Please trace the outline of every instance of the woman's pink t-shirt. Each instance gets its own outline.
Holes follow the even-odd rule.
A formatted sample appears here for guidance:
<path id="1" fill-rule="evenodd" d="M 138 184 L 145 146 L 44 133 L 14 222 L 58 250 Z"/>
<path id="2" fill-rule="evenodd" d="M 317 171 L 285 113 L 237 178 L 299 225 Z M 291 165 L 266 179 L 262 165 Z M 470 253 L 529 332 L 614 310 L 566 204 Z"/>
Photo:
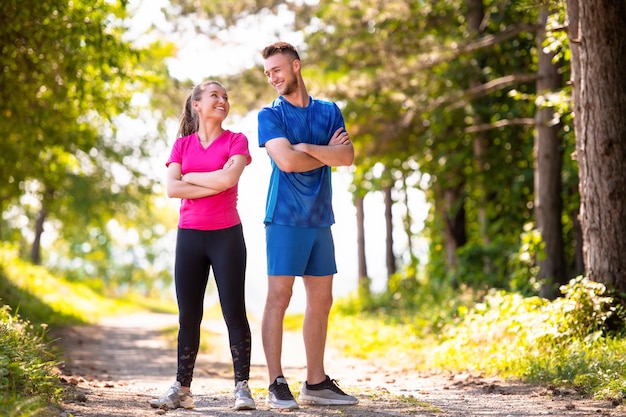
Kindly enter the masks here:
<path id="1" fill-rule="evenodd" d="M 183 175 L 190 172 L 208 172 L 222 169 L 227 160 L 235 155 L 246 155 L 248 164 L 252 161 L 248 146 L 248 141 L 245 135 L 241 133 L 236 133 L 226 130 L 210 144 L 209 148 L 204 149 L 195 133 L 191 135 L 178 138 L 174 144 L 166 166 L 172 163 L 177 163 L 181 165 L 181 171 Z M 181 199 L 179 228 L 202 230 L 214 230 L 228 228 L 241 223 L 237 209 L 238 184 L 216 195 L 195 199 Z"/>

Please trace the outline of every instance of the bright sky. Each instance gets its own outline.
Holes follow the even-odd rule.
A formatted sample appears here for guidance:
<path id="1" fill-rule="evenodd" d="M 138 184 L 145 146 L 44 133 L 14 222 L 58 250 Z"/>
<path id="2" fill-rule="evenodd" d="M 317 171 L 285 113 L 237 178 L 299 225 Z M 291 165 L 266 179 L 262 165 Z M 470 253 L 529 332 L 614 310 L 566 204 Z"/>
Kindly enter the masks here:
<path id="1" fill-rule="evenodd" d="M 266 291 L 265 242 L 263 220 L 270 165 L 266 151 L 258 147 L 256 113 L 240 118 L 230 115 L 224 126 L 230 130 L 243 132 L 248 138 L 253 161 L 245 170 L 239 183 L 239 209 L 242 220 L 248 251 L 247 282 L 247 300 L 250 313 L 260 317 L 265 299 Z M 241 27 L 255 29 L 252 34 L 240 28 L 224 36 L 219 42 L 212 42 L 206 37 L 191 34 L 183 35 L 184 41 L 177 57 L 169 63 L 172 76 L 197 82 L 215 75 L 236 72 L 243 67 L 253 65 L 255 59 L 260 58 L 259 52 L 266 44 L 278 40 L 274 29 L 288 26 L 290 17 L 286 15 L 281 17 L 266 17 L 266 21 L 246 22 Z M 333 227 L 338 268 L 334 283 L 334 296 L 338 298 L 354 291 L 357 287 L 357 250 L 356 213 L 348 188 L 352 179 L 348 168 L 335 171 L 333 182 L 334 207 L 336 223 Z M 386 281 L 385 254 L 384 208 L 381 193 L 371 193 L 365 200 L 366 254 L 369 274 L 372 278 L 374 290 L 383 290 Z M 170 27 L 159 10 L 166 4 L 168 0 L 130 0 L 131 7 L 140 6 L 135 25 L 138 31 L 144 31 L 152 21 L 164 30 Z M 420 223 L 427 216 L 422 194 L 414 190 L 409 197 L 414 202 L 412 212 L 413 218 Z M 406 236 L 402 231 L 400 213 L 397 209 L 394 214 L 397 225 L 394 235 L 397 252 L 403 252 L 407 245 Z M 289 310 L 300 312 L 304 309 L 304 292 L 301 280 L 297 280 L 292 301 Z M 280 38 L 297 45 L 303 41 L 301 35 L 287 32 Z M 155 165 L 163 167 L 163 178 L 165 174 L 164 163 L 169 153 L 169 149 L 163 151 L 162 162 Z M 176 126 L 170 134 L 173 142 Z M 268 33 L 263 33 L 259 28 L 266 28 Z M 178 204 L 178 200 L 172 202 Z"/>

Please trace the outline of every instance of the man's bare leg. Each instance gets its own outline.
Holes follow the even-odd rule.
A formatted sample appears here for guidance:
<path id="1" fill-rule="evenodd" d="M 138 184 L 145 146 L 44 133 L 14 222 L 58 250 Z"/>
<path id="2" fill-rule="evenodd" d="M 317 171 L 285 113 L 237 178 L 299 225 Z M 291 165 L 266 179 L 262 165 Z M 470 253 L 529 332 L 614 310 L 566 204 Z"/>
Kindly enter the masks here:
<path id="1" fill-rule="evenodd" d="M 291 276 L 268 276 L 268 291 L 262 319 L 262 341 L 266 359 L 270 383 L 271 385 L 278 376 L 283 375 L 281 358 L 282 352 L 283 330 L 283 323 L 285 312 L 289 304 L 292 294 L 295 277 Z"/>
<path id="2" fill-rule="evenodd" d="M 316 384 L 326 380 L 326 375 L 324 365 L 325 346 L 326 342 L 328 325 L 328 319 L 333 300 L 332 293 L 332 287 L 333 275 L 323 276 L 306 276 L 303 278 L 306 294 L 306 307 L 303 326 L 303 336 L 306 353 L 307 371 L 307 377 L 306 379 L 309 384 Z"/>

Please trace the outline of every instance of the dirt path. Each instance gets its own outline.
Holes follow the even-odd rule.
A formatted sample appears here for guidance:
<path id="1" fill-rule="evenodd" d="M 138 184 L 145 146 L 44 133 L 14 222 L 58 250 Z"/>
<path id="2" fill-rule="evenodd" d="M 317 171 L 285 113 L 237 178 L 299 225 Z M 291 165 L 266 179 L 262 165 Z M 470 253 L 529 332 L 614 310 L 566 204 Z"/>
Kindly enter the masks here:
<path id="1" fill-rule="evenodd" d="M 405 369 L 387 368 L 385 364 L 340 357 L 331 349 L 327 354 L 327 370 L 346 391 L 358 397 L 360 402 L 357 406 L 306 406 L 290 412 L 271 410 L 265 405 L 267 379 L 257 323 L 253 323 L 253 353 L 250 383 L 257 405 L 257 411 L 233 411 L 232 375 L 224 324 L 217 321 L 206 322 L 205 326 L 217 333 L 214 351 L 199 357 L 192 387 L 196 406 L 194 410 L 172 410 L 165 412 L 150 408 L 147 401 L 162 394 L 173 381 L 176 365 L 175 348 L 161 337 L 159 330 L 176 323 L 176 316 L 151 314 L 104 320 L 100 325 L 68 328 L 55 335 L 65 352 L 65 361 L 61 368 L 66 382 L 76 384 L 77 399 L 66 403 L 59 417 L 150 416 L 161 414 L 172 416 L 274 416 L 278 413 L 294 416 L 414 416 L 467 417 L 480 416 L 527 417 L 550 416 L 626 416 L 626 408 L 603 402 L 578 399 L 573 393 L 555 393 L 547 389 L 473 377 L 469 375 L 428 375 Z M 304 355 L 300 334 L 286 334 L 284 369 L 293 391 L 299 390 L 298 380 L 304 378 Z"/>

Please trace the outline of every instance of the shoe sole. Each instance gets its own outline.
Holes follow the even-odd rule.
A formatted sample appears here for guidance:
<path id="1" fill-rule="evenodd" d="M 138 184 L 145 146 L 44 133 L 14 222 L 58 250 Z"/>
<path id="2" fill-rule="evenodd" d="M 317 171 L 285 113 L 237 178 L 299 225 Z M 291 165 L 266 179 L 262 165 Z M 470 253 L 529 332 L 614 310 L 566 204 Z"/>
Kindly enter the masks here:
<path id="1" fill-rule="evenodd" d="M 309 396 L 305 395 L 299 395 L 299 401 L 311 405 L 353 405 L 358 404 L 358 401 L 337 399 L 326 398 Z"/>
<path id="2" fill-rule="evenodd" d="M 294 400 L 293 404 L 289 404 L 287 405 L 274 402 L 270 401 L 266 401 L 266 403 L 271 409 L 275 409 L 290 410 L 299 409 L 299 405 Z"/>
<path id="3" fill-rule="evenodd" d="M 195 407 L 195 403 L 194 405 L 193 401 L 190 403 L 186 403 L 186 404 L 182 402 L 180 403 L 179 408 L 190 409 L 194 409 Z"/>
<path id="4" fill-rule="evenodd" d="M 235 404 L 234 409 L 235 410 L 255 410 L 256 408 L 256 406 L 253 401 L 252 403 L 247 403 Z"/>
<path id="5" fill-rule="evenodd" d="M 256 410 L 256 406 L 242 405 L 244 406 L 235 406 L 234 409 L 235 410 L 239 411 L 244 410 Z"/>
<path id="6" fill-rule="evenodd" d="M 183 406 L 181 405 L 177 407 L 170 407 L 166 404 L 163 404 L 159 405 L 150 403 L 150 405 L 152 408 L 164 410 L 174 410 L 180 408 L 190 410 L 195 408 L 195 405 L 187 406 Z"/>
<path id="7" fill-rule="evenodd" d="M 172 410 L 178 408 L 178 407 L 171 406 L 166 403 L 149 402 L 149 403 L 152 408 L 159 409 Z"/>

